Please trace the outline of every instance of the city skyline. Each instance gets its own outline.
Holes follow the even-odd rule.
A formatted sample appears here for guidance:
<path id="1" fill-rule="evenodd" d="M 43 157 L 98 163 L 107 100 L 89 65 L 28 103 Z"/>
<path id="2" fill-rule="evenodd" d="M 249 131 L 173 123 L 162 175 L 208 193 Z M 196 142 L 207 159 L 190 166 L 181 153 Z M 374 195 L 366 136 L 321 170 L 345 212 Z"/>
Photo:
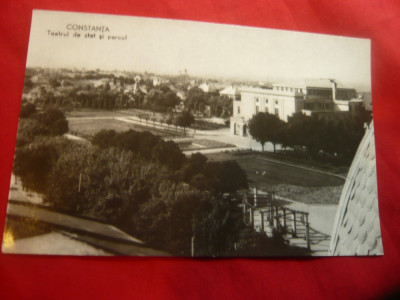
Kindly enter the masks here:
<path id="1" fill-rule="evenodd" d="M 118 70 L 167 74 L 175 74 L 186 69 L 190 75 L 204 77 L 206 76 L 266 81 L 296 78 L 332 78 L 370 90 L 370 40 L 327 35 L 220 24 L 136 17 L 59 12 L 35 10 L 33 15 L 27 61 L 27 67 L 73 68 L 86 69 Z M 84 38 L 85 34 L 94 34 L 95 38 Z M 73 37 L 73 33 L 80 33 L 80 38 Z M 98 39 L 102 33 L 104 39 Z M 117 38 L 108 40 L 108 36 Z M 67 38 L 61 34 L 68 34 Z"/>

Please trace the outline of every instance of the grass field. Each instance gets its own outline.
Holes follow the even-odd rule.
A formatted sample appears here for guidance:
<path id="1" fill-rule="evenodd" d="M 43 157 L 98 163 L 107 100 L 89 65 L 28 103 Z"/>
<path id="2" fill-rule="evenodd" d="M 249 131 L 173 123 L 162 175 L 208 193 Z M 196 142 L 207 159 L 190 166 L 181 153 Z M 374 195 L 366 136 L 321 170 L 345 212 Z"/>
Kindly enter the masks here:
<path id="1" fill-rule="evenodd" d="M 73 118 L 68 120 L 69 124 L 69 128 L 71 132 L 76 132 L 80 135 L 84 137 L 91 137 L 98 132 L 103 129 L 110 130 L 114 130 L 118 132 L 122 132 L 131 129 L 138 131 L 148 131 L 156 135 L 164 137 L 183 135 L 179 132 L 175 132 L 172 126 L 170 130 L 162 130 L 155 128 L 133 124 L 113 119 L 101 119 Z"/>
<path id="2" fill-rule="evenodd" d="M 237 160 L 238 164 L 245 170 L 248 176 L 248 180 L 252 183 L 260 185 L 269 185 L 286 184 L 307 187 L 315 187 L 336 186 L 344 184 L 344 180 L 338 177 L 302 168 L 284 164 L 284 163 L 275 162 L 255 157 L 250 157 Z"/>
<path id="3" fill-rule="evenodd" d="M 186 139 L 184 135 L 182 130 L 176 130 L 175 126 L 154 127 L 153 122 L 142 120 L 141 123 L 124 122 L 122 119 L 120 120 L 116 117 L 126 117 L 127 112 L 109 111 L 73 111 L 68 114 L 68 119 L 70 132 L 79 136 L 90 139 L 92 137 L 101 130 L 114 130 L 117 132 L 122 132 L 131 129 L 138 131 L 148 131 L 155 135 L 168 139 L 183 138 L 185 139 L 183 142 L 176 141 L 181 150 L 197 150 L 233 147 L 233 145 L 217 141 L 205 139 Z"/>
<path id="4" fill-rule="evenodd" d="M 231 153 L 219 153 L 206 156 L 211 160 L 217 161 L 226 160 L 236 160 L 239 165 L 245 170 L 250 187 L 256 187 L 260 190 L 269 191 L 274 191 L 277 195 L 308 204 L 337 204 L 344 184 L 344 179 L 331 174 L 318 172 L 318 170 L 309 170 L 299 166 L 294 166 L 284 161 L 276 161 L 266 160 L 255 154 L 239 156 Z"/>
<path id="5" fill-rule="evenodd" d="M 90 110 L 86 109 L 88 110 L 77 110 L 71 111 L 66 113 L 67 118 L 74 117 L 111 117 L 126 116 L 127 112 L 122 111 L 118 111 L 98 110 Z"/>
<path id="6" fill-rule="evenodd" d="M 338 177 L 283 164 L 277 162 L 273 162 L 254 157 L 252 158 L 241 159 L 237 161 L 242 168 L 246 171 L 250 186 L 257 186 L 259 189 L 267 191 L 274 191 L 277 195 L 307 204 L 337 204 L 340 198 L 341 191 L 343 187 L 344 180 Z"/>

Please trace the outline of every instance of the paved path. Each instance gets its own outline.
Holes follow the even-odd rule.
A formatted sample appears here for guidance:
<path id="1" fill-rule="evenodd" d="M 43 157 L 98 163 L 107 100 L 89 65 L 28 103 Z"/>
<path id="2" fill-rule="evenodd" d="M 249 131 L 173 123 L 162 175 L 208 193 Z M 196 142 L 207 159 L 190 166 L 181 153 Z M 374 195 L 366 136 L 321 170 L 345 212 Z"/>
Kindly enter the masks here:
<path id="1" fill-rule="evenodd" d="M 309 214 L 308 219 L 310 226 L 310 240 L 311 256 L 325 256 L 329 255 L 329 249 L 333 227 L 338 205 L 314 205 L 301 203 L 291 199 L 275 196 L 276 200 L 282 200 L 282 205 L 292 210 L 304 212 Z M 293 237 L 289 234 L 284 235 L 285 240 L 289 242 L 291 245 L 305 248 L 307 247 L 307 243 L 305 239 L 305 226 L 300 218 L 300 214 L 296 214 L 297 237 Z M 261 216 L 260 212 L 264 208 L 257 208 L 254 212 L 254 226 L 256 229 L 261 227 Z M 268 236 L 272 234 L 272 227 L 269 226 L 267 221 L 265 219 L 265 230 Z M 287 228 L 290 228 L 292 221 L 292 215 L 288 214 L 286 220 Z M 279 220 L 282 225 L 284 220 Z M 258 193 L 263 195 L 263 192 Z"/>
<path id="2" fill-rule="evenodd" d="M 222 148 L 202 149 L 193 150 L 189 150 L 181 151 L 187 156 L 189 156 L 195 153 L 207 154 L 223 152 L 228 151 L 234 151 L 238 149 L 235 147 L 224 147 Z"/>
<path id="3" fill-rule="evenodd" d="M 70 140 L 76 141 L 84 143 L 90 143 L 90 141 L 88 139 L 78 136 L 71 134 L 66 133 L 66 134 L 62 135 L 65 137 Z"/>
<path id="4" fill-rule="evenodd" d="M 324 218 L 326 214 L 318 215 L 309 208 L 308 210 L 309 214 L 309 219 L 310 227 L 309 231 L 310 237 L 310 248 L 312 256 L 327 256 L 329 251 L 333 221 L 336 210 L 332 217 L 328 212 L 329 217 L 326 221 Z M 286 234 L 282 237 L 291 245 L 303 248 L 307 248 L 306 233 L 306 228 L 304 223 L 302 222 L 300 214 L 296 214 L 296 237 L 293 237 L 291 233 Z M 262 207 L 254 210 L 254 226 L 257 231 L 261 228 L 261 216 L 260 211 L 265 210 Z M 264 230 L 268 236 L 271 236 L 273 230 L 268 221 L 264 220 Z M 286 218 L 286 222 L 289 233 L 291 230 L 291 225 L 293 221 L 293 215 L 288 214 Z M 289 204 L 285 207 L 297 210 L 299 208 Z M 281 226 L 283 223 L 282 216 L 280 219 Z M 320 231 L 320 225 L 323 224 L 322 229 Z M 328 209 L 331 213 L 332 210 Z"/>

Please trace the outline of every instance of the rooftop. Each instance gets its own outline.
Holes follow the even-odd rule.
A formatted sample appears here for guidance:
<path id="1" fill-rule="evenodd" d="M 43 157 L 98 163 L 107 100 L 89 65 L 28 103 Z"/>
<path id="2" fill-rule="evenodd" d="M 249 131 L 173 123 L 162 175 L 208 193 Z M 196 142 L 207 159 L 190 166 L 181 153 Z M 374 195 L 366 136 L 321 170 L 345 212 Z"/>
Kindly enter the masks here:
<path id="1" fill-rule="evenodd" d="M 289 87 L 296 88 L 331 88 L 332 86 L 332 81 L 336 82 L 337 86 L 337 88 L 346 89 L 355 89 L 353 88 L 348 86 L 343 83 L 336 80 L 328 79 L 303 79 L 299 80 L 287 81 L 275 83 L 274 82 L 273 86 Z"/>

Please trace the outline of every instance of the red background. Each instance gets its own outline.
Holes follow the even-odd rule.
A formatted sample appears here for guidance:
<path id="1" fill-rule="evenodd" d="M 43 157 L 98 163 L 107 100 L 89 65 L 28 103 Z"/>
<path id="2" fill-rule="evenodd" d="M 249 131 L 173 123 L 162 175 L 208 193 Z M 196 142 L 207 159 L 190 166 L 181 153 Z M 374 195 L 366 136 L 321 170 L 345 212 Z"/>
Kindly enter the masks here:
<path id="1" fill-rule="evenodd" d="M 277 299 L 288 298 L 361 299 L 380 298 L 400 290 L 400 228 L 399 224 L 400 196 L 400 142 L 398 138 L 400 107 L 400 1 L 284 1 L 239 1 L 231 0 L 209 1 L 157 0 L 113 1 L 97 0 L 54 1 L 46 0 L 23 1 L 1 0 L 0 6 L 0 228 L 3 232 L 6 207 L 22 91 L 32 9 L 48 9 L 181 19 L 293 30 L 368 38 L 372 39 L 372 91 L 375 125 L 377 157 L 378 185 L 383 243 L 385 253 L 384 257 L 289 259 L 215 259 L 211 260 L 131 258 L 58 257 L 11 255 L 0 254 L 0 294 L 3 299 L 79 299 L 97 298 L 102 299 L 114 298 L 161 299 L 227 299 L 246 298 L 251 299 L 268 298 Z"/>

